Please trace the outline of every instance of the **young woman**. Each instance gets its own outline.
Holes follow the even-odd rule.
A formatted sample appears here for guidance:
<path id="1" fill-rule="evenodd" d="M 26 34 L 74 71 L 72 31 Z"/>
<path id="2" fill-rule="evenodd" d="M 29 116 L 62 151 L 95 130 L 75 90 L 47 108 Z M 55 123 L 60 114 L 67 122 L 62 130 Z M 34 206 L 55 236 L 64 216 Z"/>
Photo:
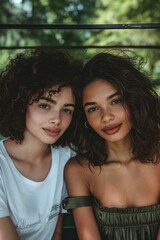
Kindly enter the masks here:
<path id="1" fill-rule="evenodd" d="M 148 77 L 136 65 L 136 56 L 131 58 L 109 53 L 100 53 L 87 62 L 84 67 L 80 81 L 80 87 L 82 96 L 82 108 L 77 125 L 77 145 L 78 155 L 67 163 L 65 170 L 65 177 L 70 198 L 64 200 L 63 205 L 65 209 L 73 209 L 73 213 L 78 234 L 80 240 L 97 240 L 101 239 L 110 240 L 155 240 L 160 239 L 160 232 L 158 236 L 158 231 L 160 223 L 160 117 L 160 108 L 158 96 L 154 90 Z"/>
<path id="2" fill-rule="evenodd" d="M 0 82 L 0 133 L 4 138 L 0 143 L 0 240 L 6 240 L 10 239 L 15 240 L 19 239 L 26 240 L 48 240 L 52 239 L 57 240 L 61 239 L 61 225 L 62 221 L 61 206 L 61 202 L 65 195 L 65 190 L 63 180 L 63 169 L 66 162 L 71 156 L 71 151 L 68 144 L 72 141 L 73 127 L 71 121 L 74 120 L 74 112 L 76 104 L 76 94 L 74 81 L 80 69 L 80 64 L 71 58 L 67 53 L 60 51 L 52 51 L 38 50 L 28 54 L 19 54 L 15 59 L 11 60 L 9 64 L 1 75 Z"/>

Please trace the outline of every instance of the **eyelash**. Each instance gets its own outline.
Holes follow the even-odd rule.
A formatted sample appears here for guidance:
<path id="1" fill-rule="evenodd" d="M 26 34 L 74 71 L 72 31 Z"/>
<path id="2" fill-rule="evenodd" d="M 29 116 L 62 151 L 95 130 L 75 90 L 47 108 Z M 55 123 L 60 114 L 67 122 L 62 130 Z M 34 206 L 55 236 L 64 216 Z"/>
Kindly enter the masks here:
<path id="1" fill-rule="evenodd" d="M 118 99 L 114 99 L 111 101 L 111 105 L 115 105 L 120 104 L 122 103 L 122 99 L 120 98 L 116 98 Z M 97 109 L 98 111 L 98 107 L 92 107 L 88 109 L 87 108 L 87 113 L 91 113 L 96 111 Z"/>
<path id="2" fill-rule="evenodd" d="M 113 99 L 112 101 L 112 105 L 119 104 L 123 103 L 122 102 L 122 99 L 120 98 L 116 98 L 118 99 Z"/>
<path id="3" fill-rule="evenodd" d="M 92 107 L 86 110 L 88 111 L 86 112 L 90 113 L 95 111 L 99 108 L 95 107 Z"/>
<path id="4" fill-rule="evenodd" d="M 41 104 L 39 104 L 39 107 L 43 109 L 48 109 L 46 110 L 50 109 L 50 105 L 45 103 Z M 69 109 L 63 109 L 63 112 L 68 113 L 66 114 L 72 115 L 73 113 L 73 111 Z"/>
<path id="5" fill-rule="evenodd" d="M 39 107 L 43 109 L 49 109 L 50 107 L 48 104 L 44 103 L 40 104 L 39 103 Z"/>
<path id="6" fill-rule="evenodd" d="M 69 109 L 64 109 L 63 111 L 68 114 L 71 115 L 73 114 L 73 111 Z"/>

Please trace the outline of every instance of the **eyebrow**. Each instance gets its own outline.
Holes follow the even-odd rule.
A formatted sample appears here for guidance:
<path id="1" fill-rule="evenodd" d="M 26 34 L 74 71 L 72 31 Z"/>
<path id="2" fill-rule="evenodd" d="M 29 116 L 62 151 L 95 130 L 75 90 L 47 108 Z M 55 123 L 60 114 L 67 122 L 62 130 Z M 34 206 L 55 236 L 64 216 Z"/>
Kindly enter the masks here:
<path id="1" fill-rule="evenodd" d="M 50 98 L 46 97 L 41 97 L 40 100 L 45 100 L 53 104 L 57 104 L 58 103 L 54 100 Z M 71 107 L 75 108 L 75 104 L 71 103 L 67 103 L 63 105 L 66 107 Z"/>
<path id="2" fill-rule="evenodd" d="M 119 95 L 119 92 L 118 91 L 114 93 L 107 97 L 106 99 L 109 100 L 118 95 Z M 82 106 L 84 107 L 92 105 L 95 105 L 97 103 L 95 102 L 87 102 Z"/>

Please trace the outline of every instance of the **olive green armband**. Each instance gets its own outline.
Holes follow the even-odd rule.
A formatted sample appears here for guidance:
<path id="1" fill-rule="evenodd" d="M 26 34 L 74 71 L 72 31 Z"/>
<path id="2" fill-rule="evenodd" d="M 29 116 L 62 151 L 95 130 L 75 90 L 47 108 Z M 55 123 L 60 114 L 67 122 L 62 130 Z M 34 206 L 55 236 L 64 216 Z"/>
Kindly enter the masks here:
<path id="1" fill-rule="evenodd" d="M 84 207 L 91 206 L 92 204 L 91 197 L 89 196 L 78 196 L 74 197 L 69 197 L 65 198 L 62 202 L 62 207 L 69 212 L 71 212 L 71 210 L 75 208 Z"/>

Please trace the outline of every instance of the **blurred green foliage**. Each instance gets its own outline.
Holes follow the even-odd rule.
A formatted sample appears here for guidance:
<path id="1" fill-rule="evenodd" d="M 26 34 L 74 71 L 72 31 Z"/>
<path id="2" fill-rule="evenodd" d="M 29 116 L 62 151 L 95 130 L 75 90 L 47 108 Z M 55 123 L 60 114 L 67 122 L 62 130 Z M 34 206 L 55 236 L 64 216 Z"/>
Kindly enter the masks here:
<path id="1" fill-rule="evenodd" d="M 58 1 L 54 0 L 38 0 L 34 1 L 30 0 L 1 0 L 1 5 L 0 24 L 65 24 L 63 25 L 73 24 L 77 25 L 82 24 L 132 24 L 155 23 L 160 23 L 160 11 L 159 13 L 160 0 L 155 1 L 149 0 L 97 0 L 62 0 Z M 2 49 L 2 47 L 28 47 L 33 46 L 64 47 L 68 46 L 72 47 L 80 46 L 84 47 L 89 46 L 100 46 L 103 48 L 75 48 L 71 50 L 77 57 L 85 61 L 92 55 L 100 51 L 111 49 L 115 46 L 132 46 L 141 45 L 145 46 L 149 45 L 156 46 L 160 46 L 160 29 L 99 29 L 97 30 L 89 29 L 82 30 L 76 29 L 7 29 L 1 29 L 0 38 L 1 55 L 0 62 L 0 69 L 2 69 L 8 61 L 11 58 L 18 52 L 24 51 L 23 50 L 9 49 Z M 129 49 L 132 50 L 146 59 L 145 69 L 152 78 L 157 89 L 158 90 L 160 83 L 160 49 L 148 48 L 133 48 Z"/>

